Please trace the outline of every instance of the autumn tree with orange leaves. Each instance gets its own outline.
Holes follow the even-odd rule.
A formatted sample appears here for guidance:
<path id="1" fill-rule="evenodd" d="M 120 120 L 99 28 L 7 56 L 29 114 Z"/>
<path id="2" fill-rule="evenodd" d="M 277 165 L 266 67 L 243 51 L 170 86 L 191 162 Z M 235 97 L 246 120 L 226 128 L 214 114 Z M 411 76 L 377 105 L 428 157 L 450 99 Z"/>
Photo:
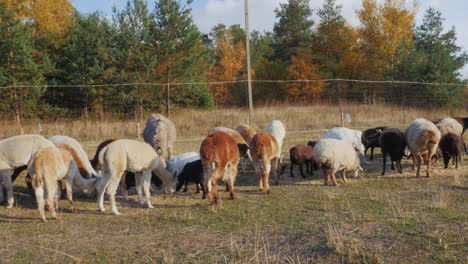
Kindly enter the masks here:
<path id="1" fill-rule="evenodd" d="M 312 55 L 305 53 L 299 53 L 296 55 L 291 55 L 291 65 L 287 69 L 287 76 L 288 80 L 319 80 L 320 76 L 318 73 L 318 65 L 312 63 Z M 307 81 L 309 82 L 287 83 L 287 90 L 290 101 L 293 101 L 297 103 L 303 103 L 312 102 L 318 100 L 322 94 L 326 86 L 326 82 Z"/>
<path id="2" fill-rule="evenodd" d="M 215 55 L 217 59 L 216 63 L 213 65 L 207 73 L 207 80 L 210 82 L 219 82 L 239 80 L 243 75 L 244 63 L 246 53 L 244 43 L 243 41 L 234 42 L 234 37 L 232 31 L 228 29 L 223 29 L 218 31 L 215 37 L 216 44 Z M 217 105 L 226 105 L 232 97 L 228 89 L 227 84 L 219 83 L 221 84 L 210 84 L 209 87 Z"/>

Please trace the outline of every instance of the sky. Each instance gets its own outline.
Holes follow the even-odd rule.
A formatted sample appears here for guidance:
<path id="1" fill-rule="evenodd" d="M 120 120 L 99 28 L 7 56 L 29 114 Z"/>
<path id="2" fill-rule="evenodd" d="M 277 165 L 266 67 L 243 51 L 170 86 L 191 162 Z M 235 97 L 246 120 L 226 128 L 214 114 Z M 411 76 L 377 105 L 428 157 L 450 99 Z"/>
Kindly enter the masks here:
<path id="1" fill-rule="evenodd" d="M 244 0 L 194 0 L 191 6 L 193 18 L 195 23 L 203 33 L 208 33 L 214 25 L 221 23 L 226 25 L 239 24 L 244 26 Z M 442 16 L 446 19 L 444 25 L 447 30 L 455 26 L 457 34 L 457 44 L 462 47 L 468 53 L 468 0 L 419 0 L 419 4 L 417 16 L 417 24 L 421 23 L 425 10 L 430 7 L 434 7 L 438 11 L 442 12 Z M 249 0 L 249 14 L 250 30 L 267 31 L 272 31 L 276 19 L 274 9 L 279 7 L 279 3 L 286 3 L 288 0 Z M 86 13 L 91 13 L 98 10 L 109 16 L 112 14 L 112 7 L 123 8 L 126 4 L 128 0 L 72 0 L 73 5 L 79 12 Z M 347 21 L 354 26 L 358 26 L 359 22 L 356 13 L 361 7 L 362 0 L 336 0 L 343 7 L 342 12 Z M 311 7 L 315 10 L 319 9 L 323 0 L 310 0 Z M 468 79 L 468 65 L 462 69 L 462 74 L 465 79 Z M 151 9 L 153 8 L 155 0 L 147 0 Z M 319 21 L 315 11 L 314 11 L 314 21 Z"/>

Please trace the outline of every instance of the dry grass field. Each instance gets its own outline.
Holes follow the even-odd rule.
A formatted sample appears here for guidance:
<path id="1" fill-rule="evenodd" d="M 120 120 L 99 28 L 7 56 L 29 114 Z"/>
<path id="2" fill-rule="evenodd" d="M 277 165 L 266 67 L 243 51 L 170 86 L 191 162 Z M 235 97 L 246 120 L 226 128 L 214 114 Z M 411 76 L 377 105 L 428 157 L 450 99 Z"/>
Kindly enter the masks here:
<path id="1" fill-rule="evenodd" d="M 46 262 L 109 263 L 468 263 L 468 257 L 468 166 L 467 155 L 458 170 L 452 167 L 443 170 L 442 161 L 436 164 L 431 178 L 416 178 L 408 160 L 404 161 L 402 175 L 388 169 L 386 176 L 380 177 L 382 157 L 378 150 L 376 157 L 361 176 L 337 187 L 323 186 L 323 179 L 317 174 L 303 179 L 296 168 L 294 178 L 289 178 L 289 167 L 281 177 L 279 186 L 273 186 L 270 196 L 259 192 L 253 170 L 241 171 L 236 184 L 237 200 L 229 200 L 227 192 L 221 191 L 222 204 L 213 210 L 191 184 L 187 193 L 179 192 L 166 199 L 160 190 L 152 198 L 156 209 L 148 209 L 138 204 L 134 190 L 128 202 L 118 197 L 118 205 L 123 215 L 113 216 L 106 200 L 106 212 L 97 211 L 96 201 L 79 194 L 74 195 L 80 212 L 75 214 L 69 211 L 67 200 L 60 201 L 60 219 L 42 223 L 35 205 L 24 186 L 23 175 L 15 183 L 15 205 L 13 209 L 0 208 L 0 263 Z M 256 111 L 256 127 L 260 130 L 273 119 L 281 119 L 288 130 L 282 152 L 286 155 L 290 147 L 320 138 L 323 129 L 339 125 L 336 107 L 277 107 L 264 107 Z M 245 121 L 245 112 L 236 109 L 210 112 L 193 110 L 176 113 L 173 118 L 180 132 L 175 148 L 177 154 L 189 151 L 198 151 L 202 139 L 211 128 L 221 125 L 231 127 Z M 91 157 L 100 141 L 110 137 L 123 138 L 136 138 L 136 122 L 92 124 L 77 121 L 72 123 L 60 123 L 42 124 L 44 135 L 64 134 L 79 139 Z M 379 125 L 390 125 L 403 129 L 416 117 L 436 118 L 451 115 L 467 115 L 467 113 L 447 113 L 409 109 L 403 114 L 399 108 L 346 105 L 345 109 L 353 119 L 352 128 L 363 129 Z M 18 134 L 15 127 L 4 122 L 0 131 L 3 137 Z M 26 133 L 34 133 L 38 123 L 32 122 L 24 127 Z"/>

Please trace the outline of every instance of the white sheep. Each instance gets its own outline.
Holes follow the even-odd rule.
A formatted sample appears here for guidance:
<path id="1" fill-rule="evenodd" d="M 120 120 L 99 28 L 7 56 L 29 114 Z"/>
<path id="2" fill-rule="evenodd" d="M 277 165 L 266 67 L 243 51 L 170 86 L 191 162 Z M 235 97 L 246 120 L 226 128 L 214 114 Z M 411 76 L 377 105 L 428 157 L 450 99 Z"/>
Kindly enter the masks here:
<path id="1" fill-rule="evenodd" d="M 343 127 L 337 127 L 327 130 L 329 131 L 324 131 L 323 137 L 326 139 L 335 139 L 342 140 L 349 143 L 350 144 L 355 148 L 355 150 L 359 152 L 361 157 L 361 161 L 365 164 L 367 164 L 367 159 L 366 161 L 364 150 L 364 146 L 361 139 L 362 137 L 362 132 L 358 130 L 354 130 Z"/>
<path id="2" fill-rule="evenodd" d="M 456 120 L 452 118 L 448 117 L 443 119 L 436 124 L 436 126 L 439 130 L 441 133 L 441 137 L 449 133 L 451 133 L 457 136 L 461 136 L 463 129 L 462 125 Z"/>
<path id="3" fill-rule="evenodd" d="M 11 208 L 14 202 L 13 193 L 13 188 L 11 175 L 13 169 L 27 165 L 36 152 L 44 148 L 54 146 L 52 142 L 39 135 L 20 135 L 0 140 L 0 201 L 3 201 L 3 186 L 6 190 L 7 194 L 7 208 Z"/>
<path id="4" fill-rule="evenodd" d="M 73 148 L 80 158 L 80 160 L 75 160 L 75 162 L 77 162 L 78 167 L 86 173 L 84 176 L 87 178 L 91 178 L 94 176 L 100 176 L 95 170 L 91 164 L 89 159 L 85 151 L 79 142 L 76 140 L 67 136 L 64 136 L 58 135 L 56 136 L 51 137 L 47 140 L 54 142 L 54 143 L 65 144 Z"/>
<path id="5" fill-rule="evenodd" d="M 103 176 L 101 181 L 97 184 L 98 198 L 98 205 L 100 210 L 104 212 L 104 190 L 109 196 L 113 213 L 119 216 L 120 212 L 117 209 L 115 201 L 115 194 L 122 176 L 127 171 L 135 173 L 136 187 L 139 203 L 144 204 L 142 193 L 142 184 L 148 208 L 153 208 L 151 201 L 150 190 L 151 172 L 153 172 L 166 184 L 166 194 L 170 192 L 174 189 L 176 180 L 170 173 L 165 170 L 165 164 L 164 160 L 160 158 L 154 149 L 148 144 L 142 142 L 131 140 L 122 139 L 113 142 L 106 146 L 99 154 L 99 162 L 102 169 Z"/>
<path id="6" fill-rule="evenodd" d="M 314 158 L 320 169 L 321 173 L 324 178 L 324 185 L 328 185 L 328 180 L 331 179 L 333 185 L 337 185 L 335 173 L 342 170 L 343 182 L 347 182 L 345 173 L 350 170 L 356 178 L 358 176 L 359 170 L 363 170 L 361 166 L 359 157 L 352 145 L 342 140 L 332 139 L 322 139 L 314 146 Z"/>
<path id="7" fill-rule="evenodd" d="M 169 160 L 167 165 L 166 170 L 170 173 L 175 177 L 177 177 L 182 171 L 184 167 L 187 163 L 192 162 L 196 160 L 200 160 L 200 154 L 195 152 L 188 152 L 176 156 L 172 158 Z"/>
<path id="8" fill-rule="evenodd" d="M 427 171 L 426 176 L 430 177 L 431 164 L 431 160 L 432 156 L 436 154 L 437 149 L 439 142 L 441 138 L 441 133 L 437 127 L 432 122 L 422 118 L 420 118 L 412 122 L 405 132 L 405 139 L 409 149 L 412 155 L 413 161 L 413 168 L 416 163 L 417 168 L 416 177 L 419 177 L 420 173 L 420 169 L 423 158 L 427 163 Z"/>

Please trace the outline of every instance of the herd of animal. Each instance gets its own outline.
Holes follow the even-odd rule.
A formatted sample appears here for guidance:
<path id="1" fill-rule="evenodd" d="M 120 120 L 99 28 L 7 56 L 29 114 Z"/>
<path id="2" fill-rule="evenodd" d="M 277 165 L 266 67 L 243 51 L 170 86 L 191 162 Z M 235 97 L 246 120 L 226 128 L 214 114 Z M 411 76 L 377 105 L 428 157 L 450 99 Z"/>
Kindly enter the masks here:
<path id="1" fill-rule="evenodd" d="M 57 218 L 58 202 L 63 182 L 72 211 L 77 211 L 73 202 L 73 191 L 79 191 L 91 196 L 97 196 L 98 209 L 104 211 L 104 193 L 108 194 L 113 214 L 120 215 L 114 198 L 119 187 L 124 198 L 128 200 L 127 189 L 135 185 L 139 202 L 153 208 L 150 189 L 152 184 L 160 188 L 164 186 L 166 195 L 179 191 L 185 183 L 184 193 L 189 182 L 197 183 L 197 194 L 201 189 L 204 200 L 207 195 L 210 204 L 215 205 L 219 202 L 218 183 L 222 178 L 232 199 L 237 199 L 234 188 L 240 162 L 244 171 L 246 162 L 253 164 L 258 182 L 259 190 L 270 194 L 270 173 L 276 186 L 286 167 L 283 161 L 282 148 L 286 130 L 282 122 L 274 119 L 264 131 L 258 132 L 250 126 L 242 124 L 233 129 L 222 127 L 214 128 L 202 142 L 198 153 L 190 152 L 173 157 L 176 129 L 172 121 L 159 114 L 153 114 L 147 121 L 143 134 L 144 142 L 125 139 L 108 139 L 99 144 L 93 158 L 89 160 L 87 155 L 80 143 L 74 139 L 66 136 L 54 136 L 48 139 L 38 135 L 20 135 L 0 140 L 0 203 L 6 200 L 7 208 L 11 208 L 14 203 L 12 183 L 23 170 L 27 170 L 26 183 L 36 199 L 41 219 L 45 222 L 45 202 L 53 218 Z M 426 177 L 430 176 L 432 158 L 442 155 L 446 169 L 451 158 L 457 167 L 464 148 L 463 134 L 468 125 L 468 118 L 459 118 L 455 117 L 432 121 L 420 118 L 412 122 L 404 132 L 398 129 L 384 126 L 368 129 L 363 132 L 342 127 L 335 127 L 324 132 L 323 139 L 290 148 L 290 175 L 294 178 L 293 167 L 297 165 L 302 176 L 304 164 L 309 174 L 319 169 L 325 184 L 337 185 L 336 173 L 341 172 L 343 182 L 347 183 L 346 172 L 350 172 L 355 178 L 362 169 L 362 164 L 367 164 L 366 153 L 370 147 L 372 160 L 375 147 L 380 147 L 383 158 L 382 176 L 385 174 L 386 156 L 390 156 L 392 169 L 396 166 L 397 170 L 402 173 L 401 159 L 406 155 L 411 155 L 418 177 L 422 163 L 427 163 Z"/>

